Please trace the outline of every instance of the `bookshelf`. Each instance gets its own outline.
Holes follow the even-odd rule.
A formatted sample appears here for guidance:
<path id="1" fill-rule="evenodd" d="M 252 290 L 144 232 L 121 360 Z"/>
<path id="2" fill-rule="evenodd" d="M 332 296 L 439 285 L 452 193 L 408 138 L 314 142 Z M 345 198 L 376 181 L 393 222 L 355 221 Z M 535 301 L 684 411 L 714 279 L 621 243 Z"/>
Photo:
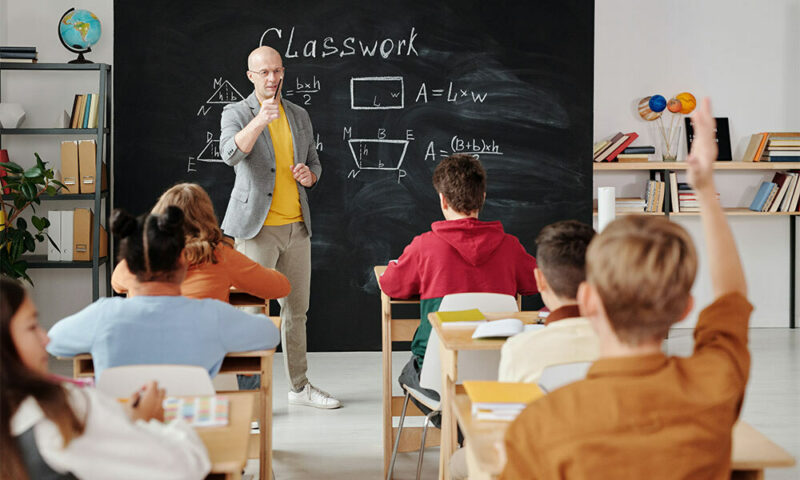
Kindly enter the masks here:
<path id="1" fill-rule="evenodd" d="M 796 300 L 795 296 L 796 282 L 796 218 L 800 216 L 800 212 L 755 212 L 746 207 L 724 208 L 725 213 L 732 216 L 787 217 L 789 222 L 789 295 L 790 299 L 789 312 L 789 325 L 792 329 L 796 328 L 795 321 Z M 687 162 L 668 162 L 655 161 L 651 162 L 624 163 L 612 162 L 593 162 L 593 172 L 624 172 L 643 171 L 648 172 L 651 179 L 655 179 L 655 172 L 661 172 L 662 178 L 667 179 L 669 172 L 687 170 L 688 166 Z M 714 163 L 714 170 L 725 171 L 763 171 L 800 170 L 800 162 L 752 162 L 720 161 Z M 619 215 L 657 215 L 681 217 L 699 216 L 699 212 L 671 212 L 671 205 L 670 182 L 666 180 L 665 185 L 664 212 L 626 212 Z M 596 207 L 593 214 L 597 215 Z"/>
<path id="2" fill-rule="evenodd" d="M 1 71 L 95 71 L 98 75 L 98 96 L 100 103 L 98 109 L 98 128 L 87 129 L 53 128 L 0 128 L 0 149 L 3 136 L 20 135 L 49 135 L 69 137 L 75 135 L 93 135 L 97 144 L 96 172 L 101 172 L 103 161 L 107 167 L 107 174 L 110 178 L 112 168 L 110 142 L 111 126 L 109 120 L 111 112 L 111 65 L 100 63 L 84 64 L 44 63 L 28 64 L 2 62 L 0 66 Z M 64 269 L 91 269 L 93 302 L 99 298 L 100 274 L 100 265 L 106 265 L 105 274 L 106 294 L 110 295 L 110 272 L 109 257 L 99 257 L 101 215 L 107 226 L 110 215 L 111 181 L 108 177 L 108 188 L 101 191 L 99 180 L 95 193 L 83 194 L 62 194 L 39 197 L 46 202 L 67 200 L 93 202 L 93 234 L 92 259 L 88 261 L 48 261 L 46 255 L 30 255 L 25 257 L 29 268 Z M 105 215 L 101 214 L 105 203 Z M 0 90 L 0 100 L 2 100 L 2 90 Z M 109 256 L 111 251 L 111 246 L 109 241 Z"/>

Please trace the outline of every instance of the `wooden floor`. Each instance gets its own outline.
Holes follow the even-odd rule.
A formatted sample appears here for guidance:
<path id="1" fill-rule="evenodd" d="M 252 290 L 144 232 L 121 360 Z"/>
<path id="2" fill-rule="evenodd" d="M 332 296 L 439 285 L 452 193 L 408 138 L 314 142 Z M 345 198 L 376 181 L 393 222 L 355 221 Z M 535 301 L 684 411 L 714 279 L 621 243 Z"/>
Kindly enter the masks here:
<path id="1" fill-rule="evenodd" d="M 381 366 L 380 352 L 356 352 L 352 353 L 313 353 L 309 355 L 309 378 L 319 387 L 337 396 L 345 404 L 342 409 L 330 411 L 287 405 L 287 386 L 283 371 L 283 356 L 277 353 L 274 364 L 274 469 L 278 480 L 331 478 L 336 479 L 377 479 L 382 477 L 380 423 L 381 401 Z M 751 329 L 750 344 L 753 362 L 742 418 L 751 424 L 800 460 L 800 330 L 778 329 Z M 687 355 L 692 352 L 691 330 L 673 330 L 666 345 L 670 355 Z M 416 466 L 416 453 L 399 454 L 395 479 L 409 479 L 414 477 Z M 800 466 L 789 469 L 767 470 L 766 480 L 797 480 L 800 476 Z M 422 478 L 435 478 L 438 465 L 438 449 L 427 450 Z M 408 353 L 396 353 L 394 364 L 400 368 L 406 361 Z M 244 478 L 257 472 L 257 462 L 250 461 Z M 53 364 L 54 369 L 61 374 L 69 374 L 69 365 Z"/>

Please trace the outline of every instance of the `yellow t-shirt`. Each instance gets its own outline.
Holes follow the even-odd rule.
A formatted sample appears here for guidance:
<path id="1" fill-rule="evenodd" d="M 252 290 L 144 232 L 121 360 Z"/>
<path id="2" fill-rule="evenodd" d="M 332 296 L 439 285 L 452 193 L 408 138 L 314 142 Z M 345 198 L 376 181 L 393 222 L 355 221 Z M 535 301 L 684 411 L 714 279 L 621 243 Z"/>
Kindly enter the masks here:
<path id="1" fill-rule="evenodd" d="M 291 130 L 282 104 L 279 105 L 279 118 L 268 124 L 270 134 L 275 154 L 275 182 L 270 209 L 263 225 L 284 225 L 303 221 L 297 183 L 293 176 L 291 169 L 294 165 L 293 143 Z"/>

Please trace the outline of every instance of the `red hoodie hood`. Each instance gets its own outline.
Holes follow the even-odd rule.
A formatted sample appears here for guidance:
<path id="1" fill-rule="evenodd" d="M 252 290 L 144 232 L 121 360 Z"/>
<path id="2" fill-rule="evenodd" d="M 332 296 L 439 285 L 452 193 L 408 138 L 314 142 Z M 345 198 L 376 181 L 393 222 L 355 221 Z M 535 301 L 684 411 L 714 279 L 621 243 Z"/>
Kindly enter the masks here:
<path id="1" fill-rule="evenodd" d="M 501 222 L 497 221 L 485 222 L 472 217 L 463 219 L 439 221 L 432 224 L 432 233 L 454 248 L 464 260 L 474 266 L 478 266 L 488 261 L 504 240 L 505 234 Z"/>

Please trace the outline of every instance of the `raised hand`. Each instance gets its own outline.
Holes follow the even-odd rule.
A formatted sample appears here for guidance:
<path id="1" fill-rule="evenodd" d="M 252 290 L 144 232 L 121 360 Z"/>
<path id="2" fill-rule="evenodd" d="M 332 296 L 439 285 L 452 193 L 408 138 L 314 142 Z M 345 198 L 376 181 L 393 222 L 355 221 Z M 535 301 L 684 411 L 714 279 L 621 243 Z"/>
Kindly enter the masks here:
<path id="1" fill-rule="evenodd" d="M 269 98 L 262 103 L 260 110 L 257 116 L 259 120 L 263 122 L 266 125 L 279 118 L 279 104 L 280 100 L 277 98 Z"/>
<path id="2" fill-rule="evenodd" d="M 698 192 L 713 186 L 713 165 L 717 158 L 718 148 L 715 136 L 716 123 L 711 111 L 710 99 L 705 97 L 691 118 L 694 132 L 691 151 L 687 157 L 688 171 L 688 180 L 691 186 Z"/>

